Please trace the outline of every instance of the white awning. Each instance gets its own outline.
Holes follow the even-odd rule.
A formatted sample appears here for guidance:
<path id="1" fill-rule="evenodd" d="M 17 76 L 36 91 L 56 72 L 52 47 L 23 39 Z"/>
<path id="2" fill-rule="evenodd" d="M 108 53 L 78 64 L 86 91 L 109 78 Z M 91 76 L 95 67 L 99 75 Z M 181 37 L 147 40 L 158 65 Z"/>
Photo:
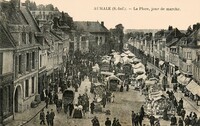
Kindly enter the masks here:
<path id="1" fill-rule="evenodd" d="M 179 83 L 184 85 L 184 82 L 186 78 L 182 73 L 181 75 L 177 77 L 178 84 Z"/>
<path id="2" fill-rule="evenodd" d="M 177 74 L 180 74 L 180 71 L 178 70 L 174 72 Z"/>
<path id="3" fill-rule="evenodd" d="M 186 87 L 193 95 L 199 95 L 200 97 L 200 87 L 196 82 L 192 80 Z"/>
<path id="4" fill-rule="evenodd" d="M 145 66 L 140 62 L 141 63 L 133 64 L 132 63 L 132 67 L 135 69 L 140 68 L 144 68 L 145 70 Z"/>
<path id="5" fill-rule="evenodd" d="M 140 73 L 138 72 L 145 73 L 145 69 L 143 68 L 136 68 L 138 69 L 134 69 L 133 72 L 136 73 Z"/>
<path id="6" fill-rule="evenodd" d="M 159 60 L 159 65 L 163 65 L 164 63 L 165 62 L 161 60 L 160 62 Z"/>

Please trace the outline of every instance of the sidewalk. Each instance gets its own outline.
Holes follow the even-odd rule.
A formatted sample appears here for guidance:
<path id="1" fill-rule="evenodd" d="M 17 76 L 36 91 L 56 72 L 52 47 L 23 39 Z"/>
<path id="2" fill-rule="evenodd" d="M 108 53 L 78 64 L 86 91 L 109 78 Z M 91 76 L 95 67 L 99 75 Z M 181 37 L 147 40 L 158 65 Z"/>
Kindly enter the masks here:
<path id="1" fill-rule="evenodd" d="M 13 120 L 9 123 L 6 125 L 13 126 L 22 126 L 29 122 L 30 121 L 38 114 L 39 114 L 39 113 L 45 106 L 45 102 L 42 101 L 36 108 L 31 108 L 21 113 L 15 113 L 14 118 L 14 120 Z"/>
<path id="2" fill-rule="evenodd" d="M 184 107 L 186 111 L 186 115 L 189 114 L 191 113 L 189 112 L 195 112 L 198 116 L 199 118 L 200 116 L 200 106 L 197 106 L 195 102 L 190 99 L 189 97 L 185 97 L 183 93 L 182 92 L 178 90 L 178 92 L 176 93 L 174 93 L 176 98 L 177 98 L 177 101 L 179 101 L 182 97 L 184 101 Z M 163 76 L 163 74 L 160 69 L 153 65 L 154 64 L 148 63 L 148 67 L 150 68 L 154 68 L 156 71 L 156 73 L 159 72 L 161 73 L 161 76 Z M 168 81 L 170 88 L 168 89 L 172 89 L 171 79 L 172 78 L 168 76 Z M 160 81 L 162 81 L 161 79 Z"/>
<path id="3" fill-rule="evenodd" d="M 186 115 L 189 115 L 191 111 L 192 112 L 195 112 L 199 118 L 200 116 L 200 106 L 197 106 L 194 101 L 192 101 L 189 97 L 185 97 L 183 93 L 182 92 L 178 90 L 178 91 L 179 92 L 175 93 L 174 94 L 177 99 L 178 102 L 181 98 L 182 98 L 184 102 L 183 101 L 183 105 L 186 111 Z"/>

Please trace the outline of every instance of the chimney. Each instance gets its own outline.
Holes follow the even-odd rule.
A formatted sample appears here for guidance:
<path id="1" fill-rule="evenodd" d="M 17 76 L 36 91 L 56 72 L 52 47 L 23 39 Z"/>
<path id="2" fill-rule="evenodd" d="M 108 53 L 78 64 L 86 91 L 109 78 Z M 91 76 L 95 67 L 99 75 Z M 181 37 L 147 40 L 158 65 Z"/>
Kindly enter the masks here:
<path id="1" fill-rule="evenodd" d="M 12 0 L 10 1 L 14 6 L 16 8 L 20 8 L 20 4 L 21 4 L 20 0 Z"/>
<path id="2" fill-rule="evenodd" d="M 102 20 L 101 25 L 104 26 L 104 21 L 103 22 Z"/>
<path id="3" fill-rule="evenodd" d="M 193 27 L 193 31 L 196 30 L 197 30 L 197 25 L 194 24 Z"/>

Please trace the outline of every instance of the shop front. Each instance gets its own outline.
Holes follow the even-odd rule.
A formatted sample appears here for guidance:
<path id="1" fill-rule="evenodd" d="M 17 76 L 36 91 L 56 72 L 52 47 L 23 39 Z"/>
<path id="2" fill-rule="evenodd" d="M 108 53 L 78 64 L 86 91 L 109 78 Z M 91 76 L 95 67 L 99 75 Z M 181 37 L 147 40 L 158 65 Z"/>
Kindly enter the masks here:
<path id="1" fill-rule="evenodd" d="M 188 95 L 188 97 L 194 101 L 198 102 L 199 100 L 200 90 L 200 86 L 193 80 L 191 81 L 190 82 L 186 87 L 186 92 Z"/>

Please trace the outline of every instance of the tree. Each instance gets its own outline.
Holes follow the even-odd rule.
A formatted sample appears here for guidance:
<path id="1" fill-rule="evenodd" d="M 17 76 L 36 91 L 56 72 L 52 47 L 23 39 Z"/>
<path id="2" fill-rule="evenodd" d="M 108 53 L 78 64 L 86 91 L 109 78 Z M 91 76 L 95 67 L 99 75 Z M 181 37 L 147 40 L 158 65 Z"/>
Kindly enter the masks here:
<path id="1" fill-rule="evenodd" d="M 46 4 L 45 10 L 50 11 L 54 11 L 54 6 L 52 4 L 48 4 L 47 6 Z"/>
<path id="2" fill-rule="evenodd" d="M 119 39 L 119 51 L 122 52 L 123 50 L 123 45 L 124 31 L 123 32 L 124 28 L 122 24 L 119 24 L 115 26 L 116 32 L 116 34 Z"/>

